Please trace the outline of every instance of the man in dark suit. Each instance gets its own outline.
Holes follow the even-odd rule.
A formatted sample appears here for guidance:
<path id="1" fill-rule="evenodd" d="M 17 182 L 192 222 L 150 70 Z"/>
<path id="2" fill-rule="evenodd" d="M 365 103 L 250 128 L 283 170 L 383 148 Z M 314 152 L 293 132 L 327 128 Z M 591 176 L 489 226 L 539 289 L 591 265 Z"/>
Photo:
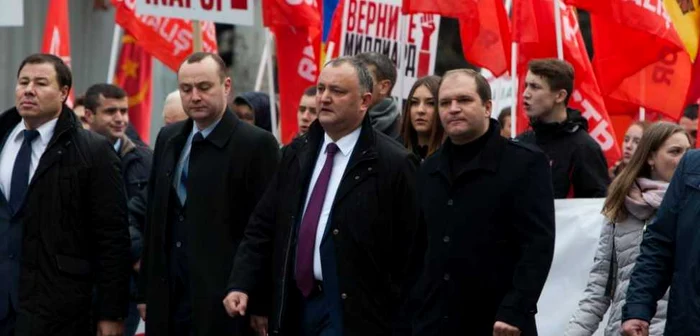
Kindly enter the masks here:
<path id="1" fill-rule="evenodd" d="M 500 137 L 498 123 L 490 118 L 492 106 L 490 86 L 483 76 L 472 70 L 461 69 L 447 72 L 442 79 L 438 95 L 439 115 L 448 137 L 442 148 L 421 166 L 418 185 L 421 218 L 428 231 L 428 248 L 422 275 L 413 294 L 418 302 L 413 321 L 413 334 L 424 336 L 474 335 L 527 336 L 538 335 L 535 323 L 536 305 L 548 274 L 554 251 L 554 199 L 548 160 L 543 152 Z"/>
<path id="2" fill-rule="evenodd" d="M 262 195 L 276 167 L 278 158 L 278 144 L 271 134 L 241 121 L 226 107 L 226 98 L 231 88 L 231 79 L 225 75 L 225 64 L 217 54 L 199 52 L 188 57 L 178 71 L 179 90 L 188 119 L 165 127 L 161 131 L 156 142 L 152 172 L 149 184 L 147 222 L 141 272 L 139 300 L 144 303 L 139 308 L 145 320 L 148 335 L 241 335 L 248 328 L 248 321 L 230 320 L 221 304 L 237 247 L 243 236 L 244 228 L 257 202 Z"/>
<path id="3" fill-rule="evenodd" d="M 268 330 L 271 334 L 292 335 L 390 335 L 410 279 L 409 272 L 421 259 L 417 242 L 424 238 L 418 235 L 415 207 L 414 173 L 417 166 L 417 159 L 396 142 L 372 127 L 367 112 L 371 99 L 372 79 L 363 63 L 353 58 L 339 58 L 328 63 L 320 74 L 317 94 L 318 120 L 312 124 L 308 133 L 294 140 L 284 151 L 278 171 L 251 218 L 239 249 L 229 283 L 230 292 L 224 301 L 227 311 L 233 316 L 246 314 L 269 316 Z"/>
<path id="4" fill-rule="evenodd" d="M 118 156 L 107 139 L 83 129 L 73 111 L 64 105 L 71 87 L 72 77 L 68 67 L 59 57 L 46 54 L 35 54 L 26 58 L 19 68 L 15 93 L 15 107 L 3 113 L 0 117 L 0 336 L 25 335 L 95 335 L 95 325 L 98 335 L 121 335 L 127 310 L 129 279 L 129 241 L 126 198 Z M 95 310 L 91 313 L 94 294 Z"/>

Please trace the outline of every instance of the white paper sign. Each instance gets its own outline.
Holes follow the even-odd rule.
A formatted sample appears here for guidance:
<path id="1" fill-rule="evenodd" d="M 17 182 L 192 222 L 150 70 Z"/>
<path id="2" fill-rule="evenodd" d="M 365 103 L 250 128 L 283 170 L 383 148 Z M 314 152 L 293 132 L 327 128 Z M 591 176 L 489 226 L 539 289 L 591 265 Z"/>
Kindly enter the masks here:
<path id="1" fill-rule="evenodd" d="M 23 0 L 2 0 L 2 10 L 0 10 L 0 27 L 19 27 L 23 26 L 24 11 L 23 10 Z"/>
<path id="2" fill-rule="evenodd" d="M 128 1 L 136 1 L 136 13 L 167 17 L 173 17 L 193 20 L 208 21 L 237 25 L 253 26 L 254 20 L 254 9 L 253 0 L 125 0 Z"/>

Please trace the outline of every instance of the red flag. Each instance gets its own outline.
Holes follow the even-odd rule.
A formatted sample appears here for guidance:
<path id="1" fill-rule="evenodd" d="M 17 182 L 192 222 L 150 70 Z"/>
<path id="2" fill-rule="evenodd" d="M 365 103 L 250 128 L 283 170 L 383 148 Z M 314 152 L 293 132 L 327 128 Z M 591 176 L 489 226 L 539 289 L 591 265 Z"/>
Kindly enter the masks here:
<path id="1" fill-rule="evenodd" d="M 340 0 L 333 14 L 330 30 L 328 34 L 326 56 L 327 59 L 331 59 L 336 58 L 340 55 L 340 48 L 342 29 L 342 20 L 345 1 L 344 0 Z"/>
<path id="2" fill-rule="evenodd" d="M 42 53 L 51 54 L 59 57 L 71 68 L 71 61 L 68 6 L 68 0 L 50 0 L 46 18 L 42 47 Z M 65 104 L 72 107 L 73 103 L 73 92 L 72 89 Z"/>
<path id="3" fill-rule="evenodd" d="M 289 143 L 298 132 L 297 117 L 297 109 L 300 100 L 306 88 L 316 83 L 318 72 L 318 62 L 320 55 L 322 20 L 321 22 L 321 10 L 315 0 L 310 3 L 306 1 L 294 4 L 284 0 L 263 0 L 263 16 L 265 25 L 271 28 L 275 36 L 278 50 L 284 50 L 285 57 L 277 57 L 280 101 L 280 131 L 282 143 Z"/>
<path id="4" fill-rule="evenodd" d="M 657 2 L 616 0 L 605 1 L 577 0 L 566 1 L 590 11 L 591 15 L 593 38 L 595 52 L 594 65 L 601 87 L 601 91 L 607 98 L 659 111 L 670 118 L 677 121 L 686 103 L 685 98 L 691 80 L 692 64 L 681 40 L 674 28 L 661 0 Z M 671 99 L 666 95 L 659 94 L 659 92 L 667 92 L 680 93 L 681 99 Z"/>
<path id="5" fill-rule="evenodd" d="M 567 6 L 562 6 L 562 35 L 564 56 L 565 60 L 572 64 L 575 71 L 574 90 L 571 95 L 569 106 L 580 111 L 589 124 L 589 133 L 600 145 L 610 166 L 619 160 L 620 152 L 615 140 L 615 136 L 610 118 L 608 114 L 589 60 L 579 28 L 576 14 L 572 8 Z M 556 35 L 554 21 L 554 5 L 552 0 L 540 1 L 516 1 L 513 10 L 513 26 L 514 40 L 520 42 L 518 60 L 519 87 L 518 94 L 522 96 L 524 80 L 527 70 L 527 63 L 534 58 L 557 57 L 556 42 Z M 524 112 L 521 99 L 519 99 L 518 114 L 518 132 L 522 131 L 528 126 L 529 122 Z"/>
<path id="6" fill-rule="evenodd" d="M 150 54 L 176 72 L 180 65 L 193 51 L 193 28 L 190 20 L 136 14 L 134 10 L 136 1 L 111 0 L 116 9 L 115 21 L 135 37 L 138 43 Z M 200 24 L 203 32 L 202 41 L 203 51 L 217 53 L 217 45 L 214 23 L 201 21 Z"/>
<path id="7" fill-rule="evenodd" d="M 146 144 L 150 138 L 150 130 L 152 98 L 151 94 L 152 84 L 152 63 L 151 56 L 146 53 L 142 47 L 136 44 L 137 39 L 127 31 L 122 38 L 122 46 L 114 79 L 115 85 L 119 86 L 127 92 L 129 104 L 129 121 Z"/>
<path id="8" fill-rule="evenodd" d="M 423 13 L 437 14 L 459 18 L 462 47 L 465 58 L 471 63 L 487 69 L 492 72 L 495 76 L 499 76 L 508 71 L 510 64 L 511 51 L 510 28 L 508 17 L 502 0 L 466 0 L 462 1 L 434 0 L 403 0 L 402 10 L 404 14 Z"/>

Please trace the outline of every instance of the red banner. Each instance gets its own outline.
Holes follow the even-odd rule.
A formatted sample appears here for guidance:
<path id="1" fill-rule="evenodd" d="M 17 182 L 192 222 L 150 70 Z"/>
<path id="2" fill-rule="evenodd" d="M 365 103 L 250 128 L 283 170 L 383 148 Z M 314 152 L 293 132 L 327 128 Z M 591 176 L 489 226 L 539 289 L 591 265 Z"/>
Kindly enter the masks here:
<path id="1" fill-rule="evenodd" d="M 122 39 L 122 45 L 116 72 L 114 79 L 115 84 L 122 88 L 127 92 L 129 105 L 129 121 L 133 126 L 144 142 L 148 143 L 150 137 L 150 133 L 152 98 L 152 63 L 151 56 L 146 53 L 143 48 L 136 44 L 137 39 L 126 31 Z"/>
<path id="2" fill-rule="evenodd" d="M 510 26 L 507 14 L 502 0 L 467 0 L 463 1 L 433 0 L 403 0 L 402 13 L 407 14 L 424 13 L 455 17 L 459 19 L 461 41 L 464 57 L 471 63 L 489 70 L 497 77 L 509 71 L 511 53 Z"/>
<path id="3" fill-rule="evenodd" d="M 68 0 L 50 0 L 48 10 L 46 16 L 46 21 L 43 38 L 42 49 L 42 53 L 51 54 L 59 57 L 71 68 L 70 34 L 69 29 Z M 72 107 L 74 98 L 72 89 L 65 104 Z"/>
<path id="4" fill-rule="evenodd" d="M 187 57 L 193 53 L 193 31 L 192 22 L 188 20 L 147 15 L 140 15 L 135 13 L 135 0 L 111 0 L 116 9 L 116 22 L 135 37 L 139 45 L 152 55 L 174 71 L 177 71 L 180 65 Z M 202 34 L 202 45 L 203 51 L 216 53 L 218 48 L 216 40 L 215 25 L 211 22 L 200 22 Z"/>
<path id="5" fill-rule="evenodd" d="M 616 143 L 614 131 L 589 60 L 579 28 L 577 17 L 573 8 L 566 6 L 561 9 L 562 15 L 562 32 L 564 59 L 571 63 L 575 71 L 575 78 L 574 89 L 569 102 L 569 106 L 580 111 L 583 117 L 587 119 L 589 127 L 588 132 L 600 145 L 606 157 L 608 164 L 612 165 L 620 159 L 620 150 Z M 519 88 L 518 95 L 522 97 L 524 78 L 527 72 L 527 63 L 534 58 L 557 57 L 553 4 L 552 0 L 541 1 L 516 1 L 513 14 L 513 25 L 514 39 L 520 43 L 518 59 Z M 519 99 L 518 114 L 518 132 L 524 131 L 530 124 L 524 112 L 521 99 Z"/>
<path id="6" fill-rule="evenodd" d="M 297 115 L 299 102 L 306 88 L 316 84 L 318 73 L 318 61 L 320 57 L 321 35 L 321 11 L 316 0 L 299 2 L 294 4 L 284 0 L 263 0 L 263 10 L 264 25 L 270 27 L 276 39 L 277 50 L 284 50 L 284 57 L 277 57 L 280 101 L 280 133 L 282 143 L 289 143 L 298 132 Z"/>
<path id="7" fill-rule="evenodd" d="M 644 107 L 658 111 L 675 120 L 679 118 L 687 102 L 683 99 L 670 99 L 658 92 L 682 92 L 683 97 L 687 91 L 691 81 L 692 63 L 664 7 L 663 1 L 651 2 L 616 0 L 602 1 L 580 0 L 567 0 L 567 2 L 588 10 L 591 14 L 592 28 L 595 54 L 594 67 L 604 95 L 609 99 Z"/>

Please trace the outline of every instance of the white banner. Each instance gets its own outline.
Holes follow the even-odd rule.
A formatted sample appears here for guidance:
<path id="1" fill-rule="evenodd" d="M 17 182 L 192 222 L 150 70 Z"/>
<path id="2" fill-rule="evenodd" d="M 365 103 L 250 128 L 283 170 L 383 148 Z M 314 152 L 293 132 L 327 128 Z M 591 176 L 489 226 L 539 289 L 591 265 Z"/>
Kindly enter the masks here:
<path id="1" fill-rule="evenodd" d="M 254 9 L 253 0 L 183 0 L 179 1 L 161 0 L 124 0 L 130 2 L 136 1 L 136 13 L 140 15 L 145 14 L 164 17 L 173 17 L 193 20 L 208 21 L 238 25 L 252 26 L 254 22 Z"/>
<path id="2" fill-rule="evenodd" d="M 578 302 L 583 296 L 597 247 L 600 233 L 606 219 L 600 214 L 605 199 L 569 199 L 555 201 L 556 231 L 555 253 L 552 266 L 546 283 L 538 304 L 538 312 L 536 316 L 539 336 L 563 336 L 568 322 L 578 307 Z M 603 327 L 607 323 L 607 319 L 601 323 Z M 602 335 L 602 327 L 596 335 Z"/>
<path id="3" fill-rule="evenodd" d="M 0 27 L 19 27 L 23 26 L 23 20 L 24 16 L 23 11 L 23 0 L 2 0 L 2 10 L 0 10 Z"/>
<path id="4" fill-rule="evenodd" d="M 401 0 L 346 0 L 343 10 L 343 16 L 339 54 L 343 56 L 353 56 L 360 53 L 371 52 L 381 53 L 389 57 L 397 66 L 398 71 L 396 84 L 391 95 L 397 97 L 406 98 L 411 88 L 417 79 L 434 73 L 440 19 L 440 15 L 424 14 L 401 15 Z"/>

